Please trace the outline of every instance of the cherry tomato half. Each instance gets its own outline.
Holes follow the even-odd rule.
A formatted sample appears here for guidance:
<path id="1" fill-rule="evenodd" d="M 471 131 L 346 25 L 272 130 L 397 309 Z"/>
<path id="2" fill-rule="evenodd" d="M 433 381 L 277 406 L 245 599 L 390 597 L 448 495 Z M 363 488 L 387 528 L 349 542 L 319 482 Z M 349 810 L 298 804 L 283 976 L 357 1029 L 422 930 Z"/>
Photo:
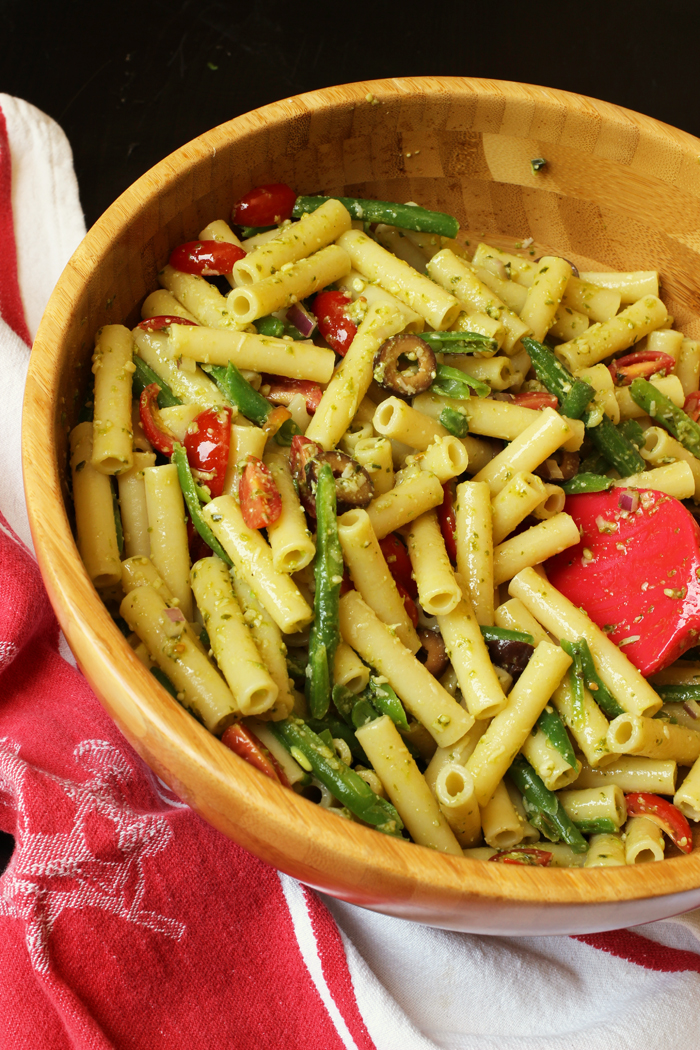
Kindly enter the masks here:
<path id="1" fill-rule="evenodd" d="M 347 315 L 347 309 L 352 303 L 352 299 L 346 293 L 338 291 L 324 291 L 317 295 L 313 304 L 313 311 L 317 319 L 319 331 L 326 343 L 336 352 L 342 356 L 346 354 L 357 332 L 357 326 Z"/>
<path id="2" fill-rule="evenodd" d="M 153 383 L 146 386 L 141 393 L 139 401 L 139 410 L 141 425 L 148 440 L 155 449 L 168 457 L 172 455 L 176 439 L 174 435 L 165 426 L 160 416 L 158 401 L 160 389 L 157 383 Z"/>
<path id="3" fill-rule="evenodd" d="M 512 395 L 512 403 L 535 410 L 542 410 L 549 407 L 557 409 L 559 403 L 556 395 L 544 392 L 532 391 L 528 391 Z"/>
<path id="4" fill-rule="evenodd" d="M 245 251 L 236 245 L 228 242 L 207 240 L 183 243 L 170 254 L 169 264 L 175 269 L 185 273 L 202 276 L 215 276 L 228 274 L 232 272 L 234 263 L 246 255 Z"/>
<path id="5" fill-rule="evenodd" d="M 287 185 L 282 183 L 259 186 L 251 190 L 233 205 L 232 220 L 234 224 L 252 227 L 261 227 L 274 225 L 282 222 L 291 217 L 297 194 Z"/>
<path id="6" fill-rule="evenodd" d="M 264 385 L 269 385 L 269 392 L 265 394 L 267 400 L 274 404 L 287 406 L 297 394 L 301 394 L 305 397 L 306 409 L 310 416 L 314 414 L 321 400 L 322 392 L 320 384 L 310 381 L 292 379 L 287 377 L 264 374 L 262 380 Z"/>
<path id="7" fill-rule="evenodd" d="M 209 488 L 212 499 L 222 494 L 229 457 L 231 426 L 231 409 L 226 407 L 208 409 L 198 415 L 189 428 L 184 443 L 190 467 L 199 472 L 198 480 Z"/>
<path id="8" fill-rule="evenodd" d="M 679 849 L 688 854 L 693 851 L 693 835 L 688 821 L 684 814 L 675 806 L 667 800 L 655 794 L 635 792 L 625 795 L 628 817 L 643 816 L 648 818 L 664 831 Z"/>
<path id="9" fill-rule="evenodd" d="M 614 383 L 619 386 L 630 385 L 635 378 L 646 377 L 660 373 L 665 375 L 671 372 L 675 366 L 675 360 L 671 355 L 658 351 L 637 351 L 614 360 L 608 367 Z"/>
<path id="10" fill-rule="evenodd" d="M 262 461 L 250 455 L 242 475 L 239 488 L 239 498 L 242 515 L 248 527 L 258 529 L 274 523 L 280 516 L 282 508 L 282 499 L 271 473 Z"/>
<path id="11" fill-rule="evenodd" d="M 248 728 L 239 723 L 226 728 L 221 739 L 223 744 L 267 776 L 290 788 L 289 782 L 284 772 L 270 752 Z"/>
<path id="12" fill-rule="evenodd" d="M 160 331 L 174 324 L 194 326 L 198 326 L 196 322 L 174 315 L 158 315 L 146 319 L 138 324 L 138 328 L 148 332 L 155 332 Z"/>
<path id="13" fill-rule="evenodd" d="M 693 391 L 686 397 L 683 408 L 693 421 L 697 422 L 700 416 L 700 391 Z"/>
<path id="14" fill-rule="evenodd" d="M 412 599 L 417 597 L 417 585 L 412 576 L 412 565 L 406 547 L 395 533 L 391 533 L 378 541 L 390 572 L 401 592 L 401 587 Z"/>

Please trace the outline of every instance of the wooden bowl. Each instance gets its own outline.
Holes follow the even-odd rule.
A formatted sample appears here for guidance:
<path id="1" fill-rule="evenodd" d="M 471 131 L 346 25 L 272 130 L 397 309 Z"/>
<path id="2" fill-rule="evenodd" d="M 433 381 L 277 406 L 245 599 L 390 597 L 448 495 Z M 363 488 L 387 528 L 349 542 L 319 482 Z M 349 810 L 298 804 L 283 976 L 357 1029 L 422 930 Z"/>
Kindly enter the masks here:
<path id="1" fill-rule="evenodd" d="M 561 254 L 588 270 L 660 269 L 664 299 L 683 332 L 700 338 L 700 142 L 687 134 L 619 107 L 559 91 L 512 83 L 456 78 L 416 78 L 362 83 L 326 89 L 278 102 L 213 129 L 166 158 L 123 194 L 89 232 L 67 266 L 49 302 L 33 350 L 27 386 L 23 429 L 25 484 L 33 537 L 48 593 L 73 652 L 101 702 L 148 765 L 214 827 L 272 865 L 327 893 L 382 912 L 446 928 L 494 934 L 591 932 L 659 919 L 700 905 L 700 852 L 647 865 L 586 870 L 547 870 L 461 860 L 390 838 L 338 818 L 270 781 L 224 747 L 163 691 L 130 649 L 87 578 L 73 539 L 66 502 L 67 436 L 86 388 L 95 329 L 108 322 L 136 323 L 144 296 L 157 286 L 156 274 L 175 244 L 194 238 L 208 221 L 229 215 L 232 202 L 255 184 L 283 181 L 306 193 L 320 192 L 416 202 L 453 213 L 472 235 L 509 245 L 533 237 L 535 251 Z M 543 156 L 547 166 L 534 174 L 529 161 Z"/>

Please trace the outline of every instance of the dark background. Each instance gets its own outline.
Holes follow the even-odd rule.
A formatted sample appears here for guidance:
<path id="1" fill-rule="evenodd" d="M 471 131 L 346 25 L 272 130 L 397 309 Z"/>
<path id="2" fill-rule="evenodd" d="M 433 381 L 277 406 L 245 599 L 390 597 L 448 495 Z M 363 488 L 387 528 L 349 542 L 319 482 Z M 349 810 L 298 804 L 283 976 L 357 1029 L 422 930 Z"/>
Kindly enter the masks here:
<path id="1" fill-rule="evenodd" d="M 694 0 L 551 4 L 518 2 L 387 3 L 382 0 L 342 5 L 251 0 L 51 0 L 0 0 L 0 89 L 34 103 L 62 125 L 71 143 L 88 226 L 126 187 L 161 158 L 210 127 L 269 102 L 323 86 L 382 77 L 441 74 L 521 81 L 578 92 L 635 109 L 700 136 L 700 10 Z M 0 871 L 13 841 L 0 833 Z"/>

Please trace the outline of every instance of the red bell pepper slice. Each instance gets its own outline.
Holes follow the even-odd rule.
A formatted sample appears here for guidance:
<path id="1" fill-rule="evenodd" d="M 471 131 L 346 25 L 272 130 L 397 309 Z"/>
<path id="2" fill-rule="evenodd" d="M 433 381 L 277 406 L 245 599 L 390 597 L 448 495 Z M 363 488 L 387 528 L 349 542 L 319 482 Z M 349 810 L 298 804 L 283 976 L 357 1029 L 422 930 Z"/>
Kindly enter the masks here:
<path id="1" fill-rule="evenodd" d="M 311 381 L 304 381 L 281 376 L 263 374 L 262 380 L 263 384 L 269 386 L 269 391 L 264 395 L 268 401 L 278 405 L 288 406 L 294 397 L 299 393 L 305 397 L 306 409 L 309 415 L 313 415 L 317 409 L 322 396 L 322 390 L 319 384 Z"/>
<path id="2" fill-rule="evenodd" d="M 698 391 L 693 391 L 686 397 L 683 408 L 684 410 L 694 422 L 697 422 L 700 417 L 700 390 Z"/>
<path id="3" fill-rule="evenodd" d="M 344 357 L 347 352 L 357 332 L 357 326 L 347 314 L 347 309 L 352 303 L 351 297 L 342 291 L 324 291 L 317 295 L 313 304 L 313 311 L 317 319 L 319 332 L 328 345 L 337 353 Z"/>
<path id="4" fill-rule="evenodd" d="M 450 483 L 443 484 L 443 489 L 444 495 L 443 502 L 438 509 L 438 518 L 447 553 L 452 563 L 456 563 L 457 559 L 456 536 L 456 519 L 454 509 L 454 504 L 452 490 Z"/>
<path id="5" fill-rule="evenodd" d="M 161 331 L 173 324 L 194 326 L 198 326 L 196 322 L 174 315 L 159 315 L 144 320 L 138 324 L 137 328 L 150 332 L 154 332 Z"/>
<path id="6" fill-rule="evenodd" d="M 613 361 L 608 367 L 614 383 L 619 386 L 629 386 L 634 379 L 659 374 L 667 374 L 672 371 L 675 366 L 675 361 L 673 357 L 660 351 L 637 351 L 624 356 Z"/>
<path id="7" fill-rule="evenodd" d="M 282 499 L 271 473 L 262 461 L 254 457 L 250 456 L 244 468 L 239 487 L 239 497 L 242 515 L 248 527 L 257 529 L 269 526 L 279 519 L 282 509 Z"/>
<path id="8" fill-rule="evenodd" d="M 531 391 L 527 391 L 511 395 L 512 403 L 517 405 L 535 410 L 542 410 L 546 408 L 552 408 L 557 409 L 559 404 L 557 396 L 548 392 Z"/>
<path id="9" fill-rule="evenodd" d="M 221 738 L 222 743 L 235 753 L 267 776 L 286 787 L 291 787 L 283 770 L 270 752 L 248 728 L 239 723 L 227 727 Z"/>
<path id="10" fill-rule="evenodd" d="M 408 595 L 414 600 L 417 596 L 417 585 L 412 576 L 412 565 L 406 548 L 399 538 L 395 533 L 391 533 L 378 541 L 390 571 L 396 583 L 401 586 Z"/>
<path id="11" fill-rule="evenodd" d="M 147 438 L 153 447 L 164 455 L 171 457 L 177 438 L 167 428 L 161 419 L 157 401 L 160 391 L 158 384 L 152 383 L 145 387 L 140 395 L 139 406 L 139 411 L 141 423 Z"/>
<path id="12" fill-rule="evenodd" d="M 211 240 L 186 242 L 173 250 L 169 259 L 169 264 L 178 271 L 199 276 L 216 276 L 230 274 L 236 261 L 245 257 L 246 253 L 243 249 L 236 245 L 228 242 Z"/>
<path id="13" fill-rule="evenodd" d="M 643 816 L 655 823 L 683 853 L 690 854 L 693 850 L 693 839 L 691 827 L 687 819 L 678 808 L 665 799 L 657 795 L 649 793 L 632 793 L 625 796 L 628 817 Z"/>
<path id="14" fill-rule="evenodd" d="M 553 857 L 552 853 L 538 848 L 530 847 L 514 847 L 513 849 L 494 854 L 489 860 L 495 862 L 520 865 L 548 867 L 551 863 Z"/>
<path id="15" fill-rule="evenodd" d="M 234 224 L 252 227 L 271 226 L 282 222 L 291 217 L 297 194 L 287 185 L 282 183 L 261 185 L 251 190 L 235 203 L 232 212 L 232 220 Z"/>
<path id="16" fill-rule="evenodd" d="M 226 407 L 208 409 L 198 415 L 188 429 L 184 442 L 190 467 L 197 472 L 196 479 L 208 487 L 213 498 L 222 494 L 229 458 L 231 427 L 231 409 Z"/>

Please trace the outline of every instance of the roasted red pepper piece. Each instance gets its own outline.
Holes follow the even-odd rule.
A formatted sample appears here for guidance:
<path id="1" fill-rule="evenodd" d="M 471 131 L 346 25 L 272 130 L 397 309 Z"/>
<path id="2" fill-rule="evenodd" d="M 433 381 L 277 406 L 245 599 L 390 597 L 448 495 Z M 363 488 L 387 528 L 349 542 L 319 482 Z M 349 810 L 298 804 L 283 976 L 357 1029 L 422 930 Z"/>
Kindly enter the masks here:
<path id="1" fill-rule="evenodd" d="M 515 847 L 510 850 L 494 854 L 489 860 L 500 863 L 533 866 L 550 866 L 552 859 L 552 853 L 538 848 L 530 847 Z"/>
<path id="2" fill-rule="evenodd" d="M 288 406 L 295 395 L 302 394 L 305 399 L 307 412 L 312 416 L 318 407 L 322 396 L 322 390 L 319 384 L 314 382 L 294 379 L 280 376 L 263 374 L 262 383 L 271 389 L 264 395 L 271 403 Z"/>
<path id="3" fill-rule="evenodd" d="M 696 423 L 700 417 L 700 390 L 691 392 L 686 398 L 684 404 L 683 409 L 690 417 Z"/>
<path id="4" fill-rule="evenodd" d="M 250 456 L 243 471 L 239 487 L 239 498 L 242 515 L 246 524 L 251 528 L 259 529 L 272 524 L 279 518 L 282 508 L 282 499 L 271 473 L 262 461 Z"/>
<path id="5" fill-rule="evenodd" d="M 452 488 L 449 482 L 443 485 L 443 489 L 444 495 L 443 502 L 438 509 L 438 518 L 447 553 L 452 563 L 456 563 L 457 559 L 456 536 L 456 519 L 454 509 L 454 505 Z"/>
<path id="6" fill-rule="evenodd" d="M 248 728 L 239 723 L 230 726 L 225 730 L 221 738 L 223 744 L 267 776 L 286 787 L 291 787 L 283 770 L 269 751 Z"/>
<path id="7" fill-rule="evenodd" d="M 653 490 L 626 490 L 618 488 L 606 492 L 569 496 L 564 510 L 572 516 L 582 535 L 580 543 L 549 560 L 545 565 L 550 582 L 575 604 L 584 609 L 646 677 L 670 665 L 699 640 L 700 630 L 700 529 L 692 516 L 678 500 Z M 623 509 L 631 503 L 635 510 Z"/>
<path id="8" fill-rule="evenodd" d="M 159 315 L 143 320 L 137 327 L 145 331 L 161 331 L 173 324 L 197 326 L 196 322 L 174 315 Z"/>
<path id="9" fill-rule="evenodd" d="M 414 600 L 417 596 L 417 585 L 412 576 L 412 565 L 406 548 L 399 538 L 395 533 L 391 533 L 378 541 L 390 571 L 397 585 L 401 585 L 407 594 Z"/>
<path id="10" fill-rule="evenodd" d="M 637 351 L 614 360 L 608 367 L 614 383 L 619 386 L 629 386 L 634 379 L 659 374 L 669 374 L 675 366 L 675 361 L 673 357 L 660 351 Z"/>
<path id="11" fill-rule="evenodd" d="M 229 458 L 231 427 L 231 410 L 227 407 L 207 409 L 195 418 L 187 432 L 184 443 L 190 466 L 193 470 L 199 472 L 195 476 L 198 482 L 208 487 L 213 498 L 222 494 Z"/>
<path id="12" fill-rule="evenodd" d="M 165 426 L 161 419 L 157 401 L 161 389 L 155 382 L 145 387 L 140 395 L 139 408 L 141 423 L 146 436 L 153 447 L 164 455 L 171 456 L 177 439 Z"/>
<path id="13" fill-rule="evenodd" d="M 557 409 L 559 404 L 557 396 L 550 393 L 535 391 L 528 391 L 511 395 L 512 403 L 535 410 L 542 410 L 549 407 Z"/>
<path id="14" fill-rule="evenodd" d="M 325 291 L 318 294 L 313 303 L 313 311 L 317 319 L 319 331 L 329 347 L 342 356 L 346 354 L 357 332 L 357 326 L 347 314 L 347 309 L 352 303 L 351 297 L 342 291 Z"/>
<path id="15" fill-rule="evenodd" d="M 287 185 L 282 183 L 261 185 L 251 190 L 240 199 L 233 207 L 232 216 L 233 223 L 251 227 L 262 227 L 278 224 L 291 217 L 297 194 Z"/>
<path id="16" fill-rule="evenodd" d="M 236 245 L 225 241 L 204 240 L 187 242 L 174 249 L 169 258 L 170 265 L 177 270 L 189 274 L 204 276 L 214 276 L 230 274 L 233 269 L 234 263 L 245 257 L 246 253 L 243 249 Z"/>
<path id="17" fill-rule="evenodd" d="M 643 816 L 654 822 L 673 842 L 679 849 L 688 854 L 693 851 L 693 840 L 691 827 L 687 819 L 678 808 L 665 799 L 657 795 L 649 793 L 632 793 L 625 796 L 628 817 Z"/>

